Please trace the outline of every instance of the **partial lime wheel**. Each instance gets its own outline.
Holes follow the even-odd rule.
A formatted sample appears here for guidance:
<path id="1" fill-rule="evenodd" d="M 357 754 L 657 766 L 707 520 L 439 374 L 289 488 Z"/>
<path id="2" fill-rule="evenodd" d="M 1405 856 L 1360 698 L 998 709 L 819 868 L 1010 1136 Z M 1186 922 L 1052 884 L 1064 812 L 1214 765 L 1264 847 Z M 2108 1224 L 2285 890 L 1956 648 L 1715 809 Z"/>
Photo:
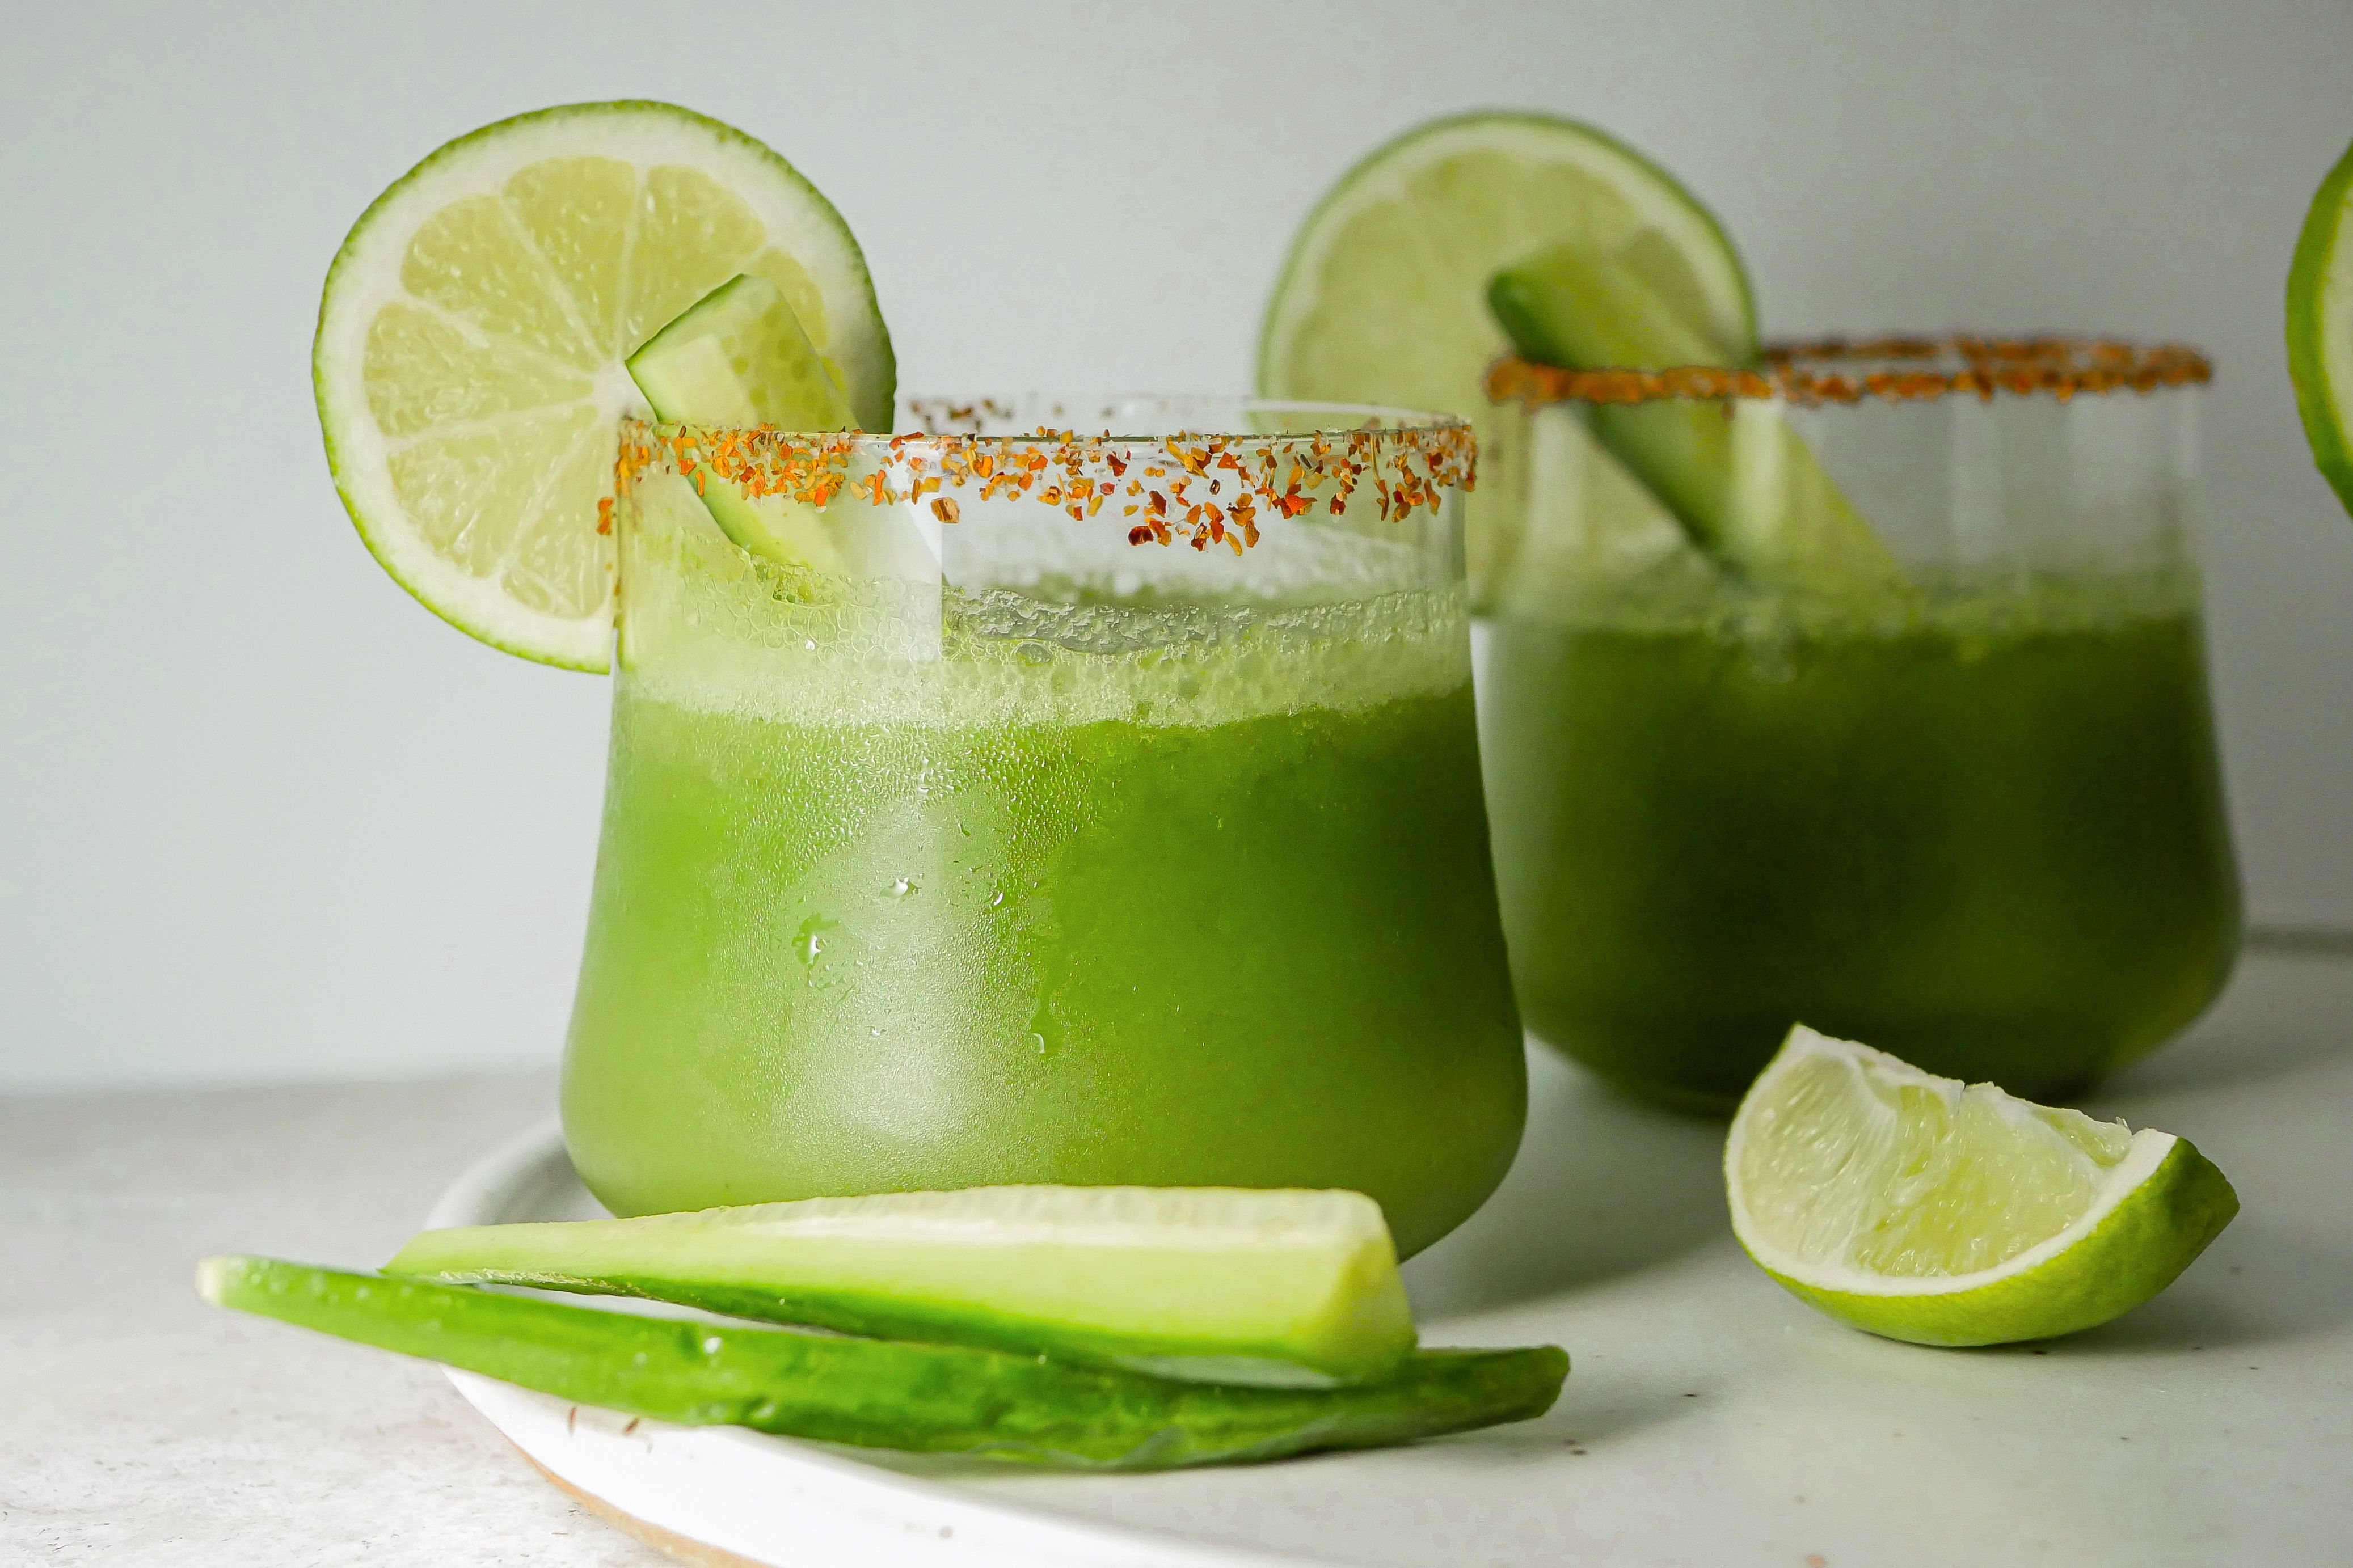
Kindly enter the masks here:
<path id="1" fill-rule="evenodd" d="M 627 101 L 554 108 L 495 123 L 441 147 L 378 197 L 353 227 L 328 274 L 314 350 L 314 382 L 332 473 L 364 540 L 390 574 L 430 609 L 477 637 L 527 658 L 595 671 L 608 662 L 614 559 L 600 505 L 611 497 L 617 421 L 646 410 L 623 362 L 676 316 L 738 273 L 774 282 L 867 428 L 888 429 L 895 384 L 892 352 L 859 247 L 835 209 L 780 156 L 743 132 L 671 104 Z"/>
<path id="2" fill-rule="evenodd" d="M 1878 1335 L 1935 1346 L 1980 1345 L 2049 1338 L 2105 1323 L 2158 1293 L 2191 1263 L 2238 1211 L 2238 1198 L 2223 1174 L 2184 1139 L 2014 1099 L 1991 1084 L 1962 1085 L 1858 1044 L 1828 1038 L 1799 1026 L 1747 1093 L 1734 1121 L 1725 1159 L 1734 1232 L 1755 1261 L 1785 1288 L 1831 1316 Z"/>
<path id="3" fill-rule="evenodd" d="M 1268 308 L 1259 344 L 1257 384 L 1261 395 L 1447 411 L 1472 420 L 1484 450 L 1493 447 L 1494 424 L 1484 389 L 1484 371 L 1511 346 L 1487 308 L 1488 281 L 1498 270 L 1564 241 L 1591 247 L 1638 271 L 1662 306 L 1734 361 L 1753 354 L 1757 331 L 1750 283 L 1728 237 L 1711 213 L 1664 169 L 1601 131 L 1574 121 L 1536 114 L 1485 112 L 1440 120 L 1409 131 L 1362 159 L 1320 200 L 1296 236 Z M 1474 588 L 1505 548 L 1489 534 L 1516 523 L 1494 489 L 1471 497 L 1471 546 Z"/>
<path id="4" fill-rule="evenodd" d="M 2302 419 L 2316 462 L 2349 511 L 2353 511 L 2353 149 L 2348 149 L 2321 184 L 2312 203 L 2295 253 L 2287 287 L 2286 341 L 2289 366 Z"/>

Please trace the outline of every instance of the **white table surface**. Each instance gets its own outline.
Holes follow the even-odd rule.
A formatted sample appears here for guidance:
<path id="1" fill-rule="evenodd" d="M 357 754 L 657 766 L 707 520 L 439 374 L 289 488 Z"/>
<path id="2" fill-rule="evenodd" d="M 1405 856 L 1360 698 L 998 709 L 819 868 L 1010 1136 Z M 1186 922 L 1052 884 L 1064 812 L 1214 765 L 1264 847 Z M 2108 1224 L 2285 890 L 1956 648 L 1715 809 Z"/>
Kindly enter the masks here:
<path id="1" fill-rule="evenodd" d="M 1563 1404 L 1542 1421 L 1395 1452 L 1155 1478 L 1004 1477 L 980 1485 L 1074 1515 L 1307 1558 L 1385 1563 L 2051 1564 L 2353 1563 L 2353 960 L 2339 952 L 2251 953 L 2224 1004 L 2183 1043 L 2118 1079 L 2090 1108 L 2190 1136 L 2232 1177 L 2246 1211 L 2169 1293 L 2115 1324 L 2047 1347 L 1938 1352 L 1872 1340 L 1821 1319 L 1755 1273 L 1728 1238 L 1715 1163 L 1721 1128 L 1632 1107 L 1539 1054 L 1529 1144 L 1502 1198 L 1408 1270 L 1430 1343 L 1566 1342 L 1577 1363 Z M 365 1267 L 388 1255 L 463 1165 L 549 1108 L 552 1082 L 537 1076 L 399 1085 L 0 1100 L 0 1563 L 650 1565 L 662 1559 L 583 1513 L 537 1478 L 428 1366 L 206 1308 L 190 1290 L 190 1265 L 206 1252 L 246 1249 Z"/>

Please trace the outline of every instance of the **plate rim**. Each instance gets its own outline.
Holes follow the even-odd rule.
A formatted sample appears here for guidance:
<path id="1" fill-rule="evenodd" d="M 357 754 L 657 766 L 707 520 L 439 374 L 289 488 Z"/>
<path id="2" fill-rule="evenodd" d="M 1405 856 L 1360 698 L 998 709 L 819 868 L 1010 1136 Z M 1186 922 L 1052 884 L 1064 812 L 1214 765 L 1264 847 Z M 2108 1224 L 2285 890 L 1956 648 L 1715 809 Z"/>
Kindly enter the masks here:
<path id="1" fill-rule="evenodd" d="M 686 1426 L 603 1411 L 452 1368 L 442 1369 L 459 1394 L 552 1482 L 657 1549 L 689 1562 L 746 1563 L 760 1568 L 821 1568 L 882 1563 L 965 1568 L 1339 1568 L 1335 1560 L 1222 1546 L 1155 1531 L 1111 1526 L 892 1469 L 825 1446 L 727 1426 Z M 550 1116 L 503 1140 L 467 1167 L 440 1194 L 427 1217 L 426 1229 L 501 1222 L 535 1190 L 573 1175 L 558 1118 Z"/>

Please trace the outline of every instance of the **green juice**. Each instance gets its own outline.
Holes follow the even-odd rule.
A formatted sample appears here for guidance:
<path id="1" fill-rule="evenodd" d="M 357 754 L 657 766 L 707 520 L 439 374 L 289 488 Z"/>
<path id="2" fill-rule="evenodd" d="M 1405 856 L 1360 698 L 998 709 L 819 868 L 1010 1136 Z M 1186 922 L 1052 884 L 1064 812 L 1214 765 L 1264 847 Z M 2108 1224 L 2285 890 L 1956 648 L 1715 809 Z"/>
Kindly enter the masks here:
<path id="1" fill-rule="evenodd" d="M 1419 1248 L 1465 1217 L 1497 1184 L 1514 1153 L 1524 1110 L 1523 1058 L 1493 884 L 1459 591 L 1271 615 L 1170 613 L 1199 635 L 1166 647 L 1134 632 L 1164 620 L 1148 608 L 1018 604 L 1026 640 L 957 629 L 987 615 L 950 595 L 939 658 L 914 661 L 858 652 L 888 642 L 684 571 L 655 575 L 640 558 L 628 588 L 602 844 L 562 1092 L 567 1140 L 586 1185 L 618 1215 L 816 1195 L 1026 1182 L 1356 1188 L 1381 1202 L 1402 1252 Z"/>
<path id="2" fill-rule="evenodd" d="M 1927 1070 L 2059 1100 L 2179 1030 L 2214 997 L 2234 963 L 2241 917 L 2217 768 L 2194 588 L 2163 583 L 2118 583 L 2024 592 L 1943 592 L 1889 618 L 1671 604 L 1494 624 L 1489 650 L 1487 762 L 1500 881 L 1520 1004 L 1532 1031 L 1624 1087 L 1696 1108 L 1731 1105 L 1795 1021 L 1894 1052 Z"/>

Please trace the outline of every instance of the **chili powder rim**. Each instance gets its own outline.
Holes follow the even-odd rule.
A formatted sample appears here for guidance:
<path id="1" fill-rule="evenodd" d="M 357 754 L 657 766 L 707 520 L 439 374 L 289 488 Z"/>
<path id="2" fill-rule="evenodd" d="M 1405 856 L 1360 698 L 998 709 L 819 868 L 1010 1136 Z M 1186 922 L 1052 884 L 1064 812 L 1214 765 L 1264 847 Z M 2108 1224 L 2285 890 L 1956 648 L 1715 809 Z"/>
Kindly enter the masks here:
<path id="1" fill-rule="evenodd" d="M 1761 369 L 1686 366 L 1654 369 L 1566 370 L 1507 354 L 1490 366 L 1485 386 L 1491 401 L 1535 405 L 1563 402 L 1620 405 L 1669 401 L 1777 400 L 1801 406 L 1879 401 L 1922 402 L 1961 394 L 1979 398 L 2048 394 L 2062 401 L 2123 391 L 2146 394 L 2164 388 L 2204 384 L 2213 378 L 2211 360 L 2189 345 L 2171 342 L 2145 346 L 2117 340 L 2057 335 L 2001 339 L 1956 334 L 1808 341 L 1767 345 Z"/>
<path id="2" fill-rule="evenodd" d="M 643 475 L 667 473 L 688 478 L 701 493 L 717 479 L 753 497 L 781 496 L 819 509 L 847 494 L 878 506 L 922 504 L 944 525 L 960 521 L 961 500 L 1033 499 L 1083 523 L 1109 510 L 1134 544 L 1222 545 L 1240 554 L 1259 542 L 1261 521 L 1271 515 L 1293 520 L 1317 509 L 1339 516 L 1360 489 L 1370 486 L 1385 523 L 1440 510 L 1449 492 L 1476 486 L 1476 444 L 1469 424 L 1455 416 L 1361 405 L 1234 398 L 1197 400 L 1272 413 L 1326 412 L 1364 421 L 1354 427 L 1260 434 L 1180 431 L 1162 436 L 1086 435 L 1047 426 L 1008 435 L 935 428 L 891 435 L 707 427 L 624 419 L 616 460 L 616 497 L 627 498 Z M 1010 416 L 1012 406 L 989 400 L 911 399 L 910 409 L 935 426 Z M 612 501 L 600 503 L 599 531 L 612 529 Z"/>

